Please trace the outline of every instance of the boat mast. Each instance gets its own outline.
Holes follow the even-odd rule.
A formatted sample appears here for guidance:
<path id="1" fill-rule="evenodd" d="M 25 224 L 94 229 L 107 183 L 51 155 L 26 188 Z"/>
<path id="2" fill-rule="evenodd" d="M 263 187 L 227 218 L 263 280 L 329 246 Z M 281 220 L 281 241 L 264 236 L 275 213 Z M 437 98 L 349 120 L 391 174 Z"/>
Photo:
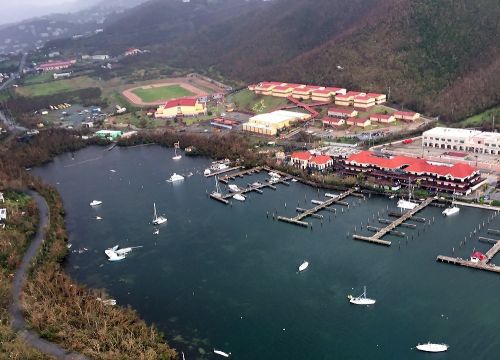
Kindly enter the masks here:
<path id="1" fill-rule="evenodd" d="M 154 202 L 154 216 L 153 220 L 156 220 L 157 218 L 156 207 Z"/>

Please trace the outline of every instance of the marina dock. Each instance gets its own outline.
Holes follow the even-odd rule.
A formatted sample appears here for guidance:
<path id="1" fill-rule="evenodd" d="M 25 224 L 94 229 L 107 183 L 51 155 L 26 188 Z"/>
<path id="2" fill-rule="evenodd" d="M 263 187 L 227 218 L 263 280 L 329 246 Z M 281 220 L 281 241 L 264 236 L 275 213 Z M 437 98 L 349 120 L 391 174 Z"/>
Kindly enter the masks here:
<path id="1" fill-rule="evenodd" d="M 234 192 L 230 192 L 226 194 L 219 194 L 214 192 L 210 194 L 210 197 L 215 200 L 219 201 L 225 204 L 229 204 L 229 199 L 233 197 L 234 195 L 239 194 L 243 195 L 253 191 L 263 195 L 263 191 L 261 189 L 265 188 L 269 188 L 273 190 L 277 190 L 275 185 L 280 183 L 284 184 L 288 184 L 287 182 L 290 178 L 282 178 L 274 181 L 272 183 L 268 181 L 261 182 L 259 185 L 249 185 L 245 188 L 241 189 L 240 191 Z"/>
<path id="2" fill-rule="evenodd" d="M 281 221 L 301 226 L 308 227 L 309 223 L 302 220 L 309 216 L 313 217 L 318 212 L 322 210 L 331 210 L 328 206 L 338 203 L 344 203 L 342 200 L 350 195 L 354 193 L 355 189 L 349 189 L 337 197 L 333 198 L 329 198 L 324 201 L 316 206 L 308 210 L 304 209 L 296 209 L 301 213 L 296 216 L 292 218 L 282 216 L 278 216 L 277 219 Z"/>
<path id="3" fill-rule="evenodd" d="M 377 231 L 374 235 L 370 236 L 365 236 L 353 234 L 353 239 L 358 240 L 365 241 L 382 245 L 388 246 L 392 245 L 390 241 L 382 240 L 381 238 L 388 233 L 393 232 L 396 227 L 402 224 L 406 221 L 410 219 L 417 213 L 422 210 L 430 204 L 431 204 L 434 199 L 432 198 L 428 198 L 413 209 L 401 214 L 398 218 L 389 224 L 385 227 Z"/>
<path id="4" fill-rule="evenodd" d="M 245 169 L 235 173 L 227 174 L 223 176 L 219 177 L 219 181 L 225 184 L 226 184 L 230 181 L 228 180 L 233 180 L 237 178 L 238 177 L 242 178 L 246 175 L 251 175 L 257 173 L 258 173 L 263 170 L 262 167 L 253 167 L 255 168 Z M 231 168 L 231 170 L 225 169 L 227 170 L 223 172 L 227 172 L 240 169 L 240 167 L 234 167 L 236 168 Z"/>
<path id="5" fill-rule="evenodd" d="M 218 176 L 218 175 L 233 171 L 238 170 L 242 167 L 239 166 L 235 166 L 237 167 L 233 167 L 217 171 L 218 172 L 212 172 L 209 174 L 203 176 L 207 177 Z"/>

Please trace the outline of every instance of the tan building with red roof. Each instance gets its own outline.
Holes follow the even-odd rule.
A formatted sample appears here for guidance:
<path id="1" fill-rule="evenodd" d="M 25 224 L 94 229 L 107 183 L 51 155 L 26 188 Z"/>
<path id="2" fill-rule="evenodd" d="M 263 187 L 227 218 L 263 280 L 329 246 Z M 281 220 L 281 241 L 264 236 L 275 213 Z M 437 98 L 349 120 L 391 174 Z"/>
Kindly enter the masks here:
<path id="1" fill-rule="evenodd" d="M 328 168 L 333 166 L 333 160 L 330 156 L 324 155 L 313 155 L 307 151 L 298 151 L 292 153 L 290 162 L 293 166 L 298 167 L 302 169 L 310 168 L 311 169 L 322 171 Z"/>
<path id="2" fill-rule="evenodd" d="M 362 110 L 368 109 L 376 105 L 376 98 L 372 96 L 366 95 L 359 95 L 354 97 L 354 107 L 360 109 L 364 109 Z"/>
<path id="3" fill-rule="evenodd" d="M 307 151 L 296 151 L 298 152 L 293 152 L 291 155 L 291 164 L 295 166 L 300 168 L 305 169 L 308 167 L 309 162 L 313 157 L 313 155 Z"/>
<path id="4" fill-rule="evenodd" d="M 353 117 L 346 119 L 346 124 L 351 126 L 355 126 L 364 128 L 370 126 L 371 124 L 370 118 L 366 117 L 359 118 Z"/>
<path id="5" fill-rule="evenodd" d="M 318 89 L 321 87 L 317 86 L 301 85 L 299 86 L 294 88 L 292 95 L 293 98 L 298 99 L 302 99 L 304 100 L 311 99 L 311 95 L 313 91 Z"/>
<path id="6" fill-rule="evenodd" d="M 394 117 L 399 120 L 408 121 L 414 121 L 420 118 L 420 114 L 415 112 L 405 111 L 398 111 L 394 112 Z"/>
<path id="7" fill-rule="evenodd" d="M 347 93 L 348 94 L 340 94 L 335 96 L 335 105 L 342 106 L 352 106 L 354 101 L 354 95 L 351 95 Z"/>
<path id="8" fill-rule="evenodd" d="M 323 125 L 328 126 L 338 127 L 342 126 L 346 124 L 346 122 L 344 118 L 325 117 L 322 120 Z"/>
<path id="9" fill-rule="evenodd" d="M 164 105 L 160 105 L 157 109 L 155 113 L 155 118 L 173 118 L 179 116 L 194 116 L 199 115 L 206 114 L 206 108 L 205 104 L 198 101 L 198 99 L 186 98 L 179 99 L 175 99 L 167 101 Z"/>
<path id="10" fill-rule="evenodd" d="M 370 117 L 369 117 L 372 122 L 385 123 L 390 123 L 395 122 L 395 118 L 394 115 L 390 114 L 371 114 Z"/>
<path id="11" fill-rule="evenodd" d="M 368 93 L 365 95 L 375 98 L 375 99 L 376 104 L 382 104 L 386 102 L 387 100 L 387 98 L 385 94 L 375 93 Z"/>
<path id="12" fill-rule="evenodd" d="M 282 84 L 284 85 L 279 85 L 274 87 L 272 90 L 272 96 L 286 98 L 292 95 L 292 93 L 296 85 Z"/>
<path id="13" fill-rule="evenodd" d="M 324 155 L 317 155 L 312 158 L 309 162 L 309 167 L 316 170 L 323 171 L 328 168 L 332 166 L 333 166 L 333 160 L 330 156 Z"/>
<path id="14" fill-rule="evenodd" d="M 358 115 L 358 111 L 354 109 L 350 108 L 329 108 L 328 111 L 328 116 L 343 118 L 345 118 L 354 117 Z"/>
<path id="15" fill-rule="evenodd" d="M 328 102 L 332 101 L 337 94 L 344 94 L 346 93 L 346 89 L 334 87 L 321 87 L 317 89 L 312 91 L 311 95 L 311 99 L 314 101 L 324 102 Z"/>

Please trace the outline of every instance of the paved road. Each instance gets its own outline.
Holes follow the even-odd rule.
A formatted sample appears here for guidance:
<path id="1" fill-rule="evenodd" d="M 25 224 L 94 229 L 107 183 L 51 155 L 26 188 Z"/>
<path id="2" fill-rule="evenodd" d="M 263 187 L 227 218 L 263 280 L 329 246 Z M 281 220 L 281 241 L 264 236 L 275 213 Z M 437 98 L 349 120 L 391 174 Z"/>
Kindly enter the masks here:
<path id="1" fill-rule="evenodd" d="M 22 290 L 26 283 L 27 273 L 31 265 L 31 263 L 44 239 L 44 229 L 49 223 L 49 208 L 44 198 L 35 192 L 29 190 L 28 194 L 33 197 L 36 202 L 39 212 L 40 219 L 35 237 L 29 247 L 24 256 L 20 265 L 15 274 L 12 286 L 12 301 L 9 307 L 9 314 L 12 328 L 19 333 L 22 338 L 30 345 L 44 353 L 58 359 L 77 360 L 89 360 L 84 356 L 77 353 L 73 353 L 69 352 L 57 345 L 40 338 L 37 333 L 26 329 L 26 321 L 23 314 L 20 301 Z"/>

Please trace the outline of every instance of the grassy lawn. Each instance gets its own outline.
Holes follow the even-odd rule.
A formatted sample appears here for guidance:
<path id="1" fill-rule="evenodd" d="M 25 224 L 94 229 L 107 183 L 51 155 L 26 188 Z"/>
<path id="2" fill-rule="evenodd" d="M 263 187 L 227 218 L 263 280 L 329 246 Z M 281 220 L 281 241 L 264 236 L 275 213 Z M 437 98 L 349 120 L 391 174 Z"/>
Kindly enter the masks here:
<path id="1" fill-rule="evenodd" d="M 154 87 L 146 89 L 140 88 L 131 91 L 145 102 L 152 102 L 162 100 L 166 100 L 174 98 L 196 95 L 189 91 L 178 85 L 167 85 L 169 86 Z"/>
<path id="2" fill-rule="evenodd" d="M 243 110 L 252 111 L 256 113 L 262 113 L 272 111 L 278 107 L 288 104 L 288 100 L 284 98 L 275 97 L 269 96 L 257 95 L 251 91 L 247 89 L 240 91 L 234 95 L 232 100 L 237 108 Z"/>
<path id="3" fill-rule="evenodd" d="M 492 123 L 492 116 L 495 115 L 496 123 L 500 123 L 500 104 L 479 114 L 472 116 L 457 123 L 457 127 L 476 127 L 480 126 L 485 123 Z"/>
<path id="4" fill-rule="evenodd" d="M 53 80 L 53 73 L 49 73 L 45 72 L 47 73 L 43 73 L 35 75 L 30 75 L 23 80 L 23 84 L 26 85 L 36 84 L 43 83 Z"/>
<path id="5" fill-rule="evenodd" d="M 15 91 L 20 95 L 28 97 L 51 95 L 68 91 L 86 88 L 91 87 L 100 87 L 98 82 L 86 76 L 76 77 L 71 79 L 67 79 L 54 81 L 47 83 L 35 83 L 30 85 L 18 87 Z"/>

